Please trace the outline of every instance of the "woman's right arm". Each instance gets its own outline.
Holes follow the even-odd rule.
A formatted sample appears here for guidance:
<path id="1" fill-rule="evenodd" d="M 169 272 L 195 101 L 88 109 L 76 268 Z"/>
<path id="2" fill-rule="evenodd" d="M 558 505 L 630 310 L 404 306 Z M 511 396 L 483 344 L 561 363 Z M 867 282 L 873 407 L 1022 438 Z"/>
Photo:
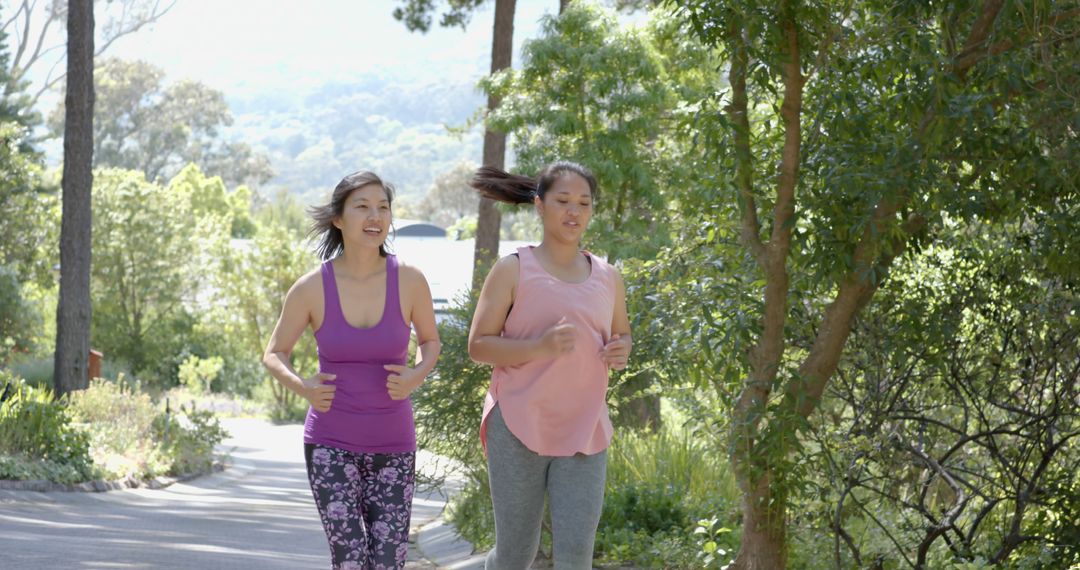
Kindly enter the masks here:
<path id="1" fill-rule="evenodd" d="M 476 362 L 500 366 L 517 366 L 534 360 L 553 358 L 569 352 L 573 349 L 575 330 L 573 325 L 561 322 L 552 327 L 539 337 L 528 339 L 514 339 L 503 337 L 502 333 L 506 318 L 514 300 L 517 285 L 519 261 L 516 256 L 508 256 L 498 261 L 489 274 L 482 288 L 470 330 L 468 347 L 470 357 Z"/>
<path id="2" fill-rule="evenodd" d="M 284 386 L 306 399 L 319 411 L 324 412 L 328 410 L 333 398 L 334 386 L 321 384 L 323 380 L 333 380 L 334 375 L 320 373 L 310 379 L 305 380 L 298 375 L 291 365 L 291 353 L 298 339 L 311 322 L 313 302 L 311 276 L 305 276 L 296 282 L 287 293 L 281 314 L 272 334 L 261 361 L 273 377 Z"/>

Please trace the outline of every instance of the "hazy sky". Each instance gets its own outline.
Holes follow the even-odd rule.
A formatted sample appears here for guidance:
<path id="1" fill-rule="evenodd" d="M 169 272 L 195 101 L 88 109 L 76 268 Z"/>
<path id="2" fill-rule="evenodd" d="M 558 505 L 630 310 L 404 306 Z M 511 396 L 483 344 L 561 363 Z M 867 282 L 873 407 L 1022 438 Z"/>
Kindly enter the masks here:
<path id="1" fill-rule="evenodd" d="M 104 55 L 146 60 L 164 69 L 168 83 L 183 78 L 195 79 L 224 92 L 228 98 L 243 97 L 284 89 L 307 89 L 329 82 L 341 82 L 363 74 L 378 73 L 403 81 L 429 82 L 445 78 L 480 77 L 489 69 L 494 1 L 475 14 L 467 30 L 438 28 L 437 22 L 429 34 L 412 33 L 392 17 L 392 11 L 400 2 L 387 0 L 178 0 L 173 8 L 154 26 L 116 41 Z M 519 0 L 515 20 L 515 46 L 537 33 L 540 17 L 557 12 L 558 0 Z M 38 77 L 48 69 L 43 64 L 34 75 Z M 102 25 L 104 16 L 99 9 L 98 26 Z M 44 108 L 51 109 L 56 97 Z"/>

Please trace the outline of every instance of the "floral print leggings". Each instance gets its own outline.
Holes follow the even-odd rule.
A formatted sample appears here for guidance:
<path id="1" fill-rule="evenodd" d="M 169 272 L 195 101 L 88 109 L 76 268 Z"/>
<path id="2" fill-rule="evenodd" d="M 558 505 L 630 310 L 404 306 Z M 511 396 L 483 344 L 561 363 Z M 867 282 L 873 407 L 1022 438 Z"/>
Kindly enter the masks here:
<path id="1" fill-rule="evenodd" d="M 386 570 L 403 568 L 406 563 L 411 509 L 414 487 L 415 453 L 357 453 L 317 444 L 305 444 L 305 456 L 310 484 L 328 538 L 334 570 Z"/>

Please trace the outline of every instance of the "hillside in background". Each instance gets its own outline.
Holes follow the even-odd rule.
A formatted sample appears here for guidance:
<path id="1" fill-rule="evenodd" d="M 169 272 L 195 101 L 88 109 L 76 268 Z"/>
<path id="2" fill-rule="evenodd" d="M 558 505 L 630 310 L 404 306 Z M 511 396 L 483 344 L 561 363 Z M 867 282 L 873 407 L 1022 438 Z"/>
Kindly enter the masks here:
<path id="1" fill-rule="evenodd" d="M 476 89 L 474 77 L 447 82 L 412 83 L 369 75 L 354 81 L 333 82 L 307 92 L 280 91 L 245 99 L 229 97 L 229 103 L 236 121 L 228 136 L 248 143 L 267 154 L 277 175 L 267 185 L 267 190 L 283 186 L 308 203 L 321 199 L 345 173 L 362 169 L 372 170 L 396 185 L 401 196 L 420 198 L 438 175 L 464 160 L 477 161 L 481 153 L 482 131 L 478 126 L 460 134 L 449 129 L 465 126 L 485 101 Z"/>

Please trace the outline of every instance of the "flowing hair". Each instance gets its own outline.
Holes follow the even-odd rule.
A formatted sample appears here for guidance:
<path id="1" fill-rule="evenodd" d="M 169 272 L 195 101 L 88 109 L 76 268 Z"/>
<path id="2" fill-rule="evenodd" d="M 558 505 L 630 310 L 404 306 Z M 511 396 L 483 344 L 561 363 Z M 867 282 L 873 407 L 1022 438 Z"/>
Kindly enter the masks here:
<path id="1" fill-rule="evenodd" d="M 475 189 L 483 196 L 492 200 L 512 204 L 531 203 L 537 195 L 542 201 L 546 193 L 556 180 L 567 173 L 577 174 L 587 181 L 592 199 L 596 202 L 599 193 L 595 176 L 589 169 L 578 163 L 566 161 L 559 161 L 547 165 L 535 178 L 509 173 L 497 168 L 488 166 L 480 167 L 469 182 L 470 186 Z"/>
<path id="2" fill-rule="evenodd" d="M 332 223 L 343 214 L 345 203 L 353 191 L 372 184 L 380 186 L 384 191 L 391 206 L 394 198 L 394 188 L 371 171 L 358 171 L 344 177 L 336 186 L 329 202 L 323 205 L 309 207 L 308 212 L 312 219 L 308 237 L 315 237 L 317 242 L 316 253 L 321 261 L 329 260 L 341 254 L 344 248 L 344 242 L 341 230 Z M 388 253 L 384 243 L 379 246 L 379 252 L 382 257 L 386 257 Z"/>

